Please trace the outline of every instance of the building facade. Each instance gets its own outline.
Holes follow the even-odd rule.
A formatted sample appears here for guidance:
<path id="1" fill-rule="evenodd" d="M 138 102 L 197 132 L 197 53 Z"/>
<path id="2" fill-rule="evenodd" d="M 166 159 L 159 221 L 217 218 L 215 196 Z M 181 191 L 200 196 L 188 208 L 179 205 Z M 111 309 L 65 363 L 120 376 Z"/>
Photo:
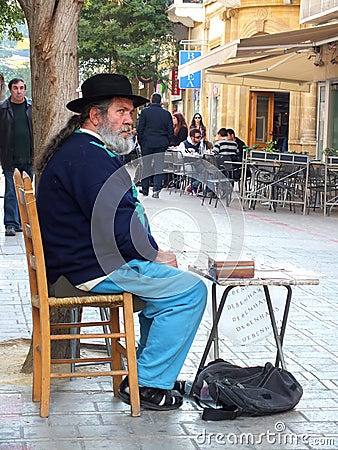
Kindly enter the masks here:
<path id="1" fill-rule="evenodd" d="M 255 144 L 262 148 L 271 140 L 275 141 L 277 149 L 308 153 L 313 156 L 321 157 L 324 147 L 338 147 L 337 122 L 338 64 L 336 64 L 338 39 L 338 13 L 330 8 L 329 16 L 325 15 L 325 4 L 320 3 L 320 13 L 303 3 L 286 0 L 223 0 L 218 1 L 208 0 L 202 4 L 186 4 L 176 1 L 168 10 L 169 19 L 184 24 L 187 28 L 187 39 L 181 41 L 183 50 L 201 53 L 200 63 L 195 59 L 195 67 L 201 70 L 201 83 L 199 88 L 189 87 L 170 98 L 172 109 L 181 108 L 189 121 L 195 112 L 200 112 L 207 126 L 208 139 L 212 141 L 220 127 L 233 128 L 238 136 L 251 146 Z M 330 22 L 328 35 L 325 27 L 320 27 L 313 36 L 306 31 L 314 26 L 310 20 L 317 20 L 316 24 Z M 273 44 L 272 35 L 281 39 Z M 335 29 L 335 18 L 337 18 L 337 33 Z M 334 41 L 330 42 L 326 38 L 331 36 Z M 310 12 L 312 19 L 306 20 Z M 186 18 L 190 8 L 191 16 Z M 194 71 L 189 76 L 194 77 Z"/>

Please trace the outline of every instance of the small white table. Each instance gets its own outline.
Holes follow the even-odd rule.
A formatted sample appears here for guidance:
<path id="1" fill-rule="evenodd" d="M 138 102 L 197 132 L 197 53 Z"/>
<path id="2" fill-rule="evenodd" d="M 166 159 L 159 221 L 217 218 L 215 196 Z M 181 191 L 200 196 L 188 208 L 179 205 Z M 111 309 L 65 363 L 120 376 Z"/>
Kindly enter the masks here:
<path id="1" fill-rule="evenodd" d="M 212 314 L 213 324 L 197 373 L 204 367 L 206 360 L 212 344 L 214 344 L 214 356 L 216 360 L 219 356 L 218 326 L 229 292 L 234 288 L 240 286 L 262 286 L 264 293 L 268 309 L 277 349 L 275 365 L 277 368 L 281 363 L 281 367 L 285 369 L 286 367 L 282 348 L 292 295 L 292 286 L 305 285 L 319 285 L 319 279 L 313 276 L 307 274 L 296 268 L 277 269 L 269 268 L 259 270 L 255 270 L 254 278 L 236 278 L 216 279 L 209 275 L 208 270 L 192 266 L 188 269 L 211 281 L 212 281 Z M 278 329 L 269 290 L 269 286 L 278 286 L 285 287 L 287 292 L 282 322 L 280 330 Z M 218 286 L 225 288 L 218 306 L 217 304 L 216 290 Z"/>

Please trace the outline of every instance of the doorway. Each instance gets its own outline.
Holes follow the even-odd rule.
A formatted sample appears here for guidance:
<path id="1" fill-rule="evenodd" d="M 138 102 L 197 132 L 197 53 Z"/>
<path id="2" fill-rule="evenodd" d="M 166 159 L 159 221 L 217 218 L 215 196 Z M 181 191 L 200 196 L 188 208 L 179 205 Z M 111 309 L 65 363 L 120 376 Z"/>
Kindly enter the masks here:
<path id="1" fill-rule="evenodd" d="M 265 143 L 272 140 L 276 142 L 275 147 L 277 151 L 287 151 L 288 128 L 289 120 L 289 102 L 290 94 L 282 92 L 256 92 L 252 91 L 250 94 L 250 107 L 249 130 L 249 145 L 252 146 L 256 144 L 261 148 L 267 147 Z"/>

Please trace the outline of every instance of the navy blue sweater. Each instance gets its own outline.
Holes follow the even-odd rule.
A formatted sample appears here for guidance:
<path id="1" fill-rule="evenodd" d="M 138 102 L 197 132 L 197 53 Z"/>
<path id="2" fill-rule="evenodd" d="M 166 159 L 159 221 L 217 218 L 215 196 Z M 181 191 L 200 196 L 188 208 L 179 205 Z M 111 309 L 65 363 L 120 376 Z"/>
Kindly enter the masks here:
<path id="1" fill-rule="evenodd" d="M 75 132 L 53 156 L 45 168 L 40 178 L 37 193 L 37 205 L 45 255 L 48 281 L 54 283 L 60 275 L 66 276 L 71 283 L 75 285 L 106 275 L 132 259 L 155 260 L 158 247 L 148 228 L 143 215 L 143 208 L 136 198 L 136 191 L 126 170 L 118 158 L 105 149 L 101 141 L 87 133 Z"/>

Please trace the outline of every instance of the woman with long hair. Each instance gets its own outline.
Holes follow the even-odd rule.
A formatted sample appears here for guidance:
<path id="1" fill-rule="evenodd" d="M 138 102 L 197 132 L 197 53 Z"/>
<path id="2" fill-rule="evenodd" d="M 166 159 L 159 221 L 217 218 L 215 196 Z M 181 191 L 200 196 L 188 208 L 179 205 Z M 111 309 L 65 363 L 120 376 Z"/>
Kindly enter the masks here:
<path id="1" fill-rule="evenodd" d="M 196 129 L 197 129 L 200 131 L 201 135 L 201 139 L 202 141 L 206 141 L 206 128 L 203 122 L 203 120 L 201 114 L 197 113 L 195 113 L 193 117 L 190 125 L 189 130 Z"/>
<path id="2" fill-rule="evenodd" d="M 178 112 L 174 112 L 172 115 L 173 118 L 174 136 L 170 144 L 172 146 L 177 146 L 182 142 L 187 139 L 188 133 L 188 128 L 185 117 L 184 117 L 182 113 Z"/>

